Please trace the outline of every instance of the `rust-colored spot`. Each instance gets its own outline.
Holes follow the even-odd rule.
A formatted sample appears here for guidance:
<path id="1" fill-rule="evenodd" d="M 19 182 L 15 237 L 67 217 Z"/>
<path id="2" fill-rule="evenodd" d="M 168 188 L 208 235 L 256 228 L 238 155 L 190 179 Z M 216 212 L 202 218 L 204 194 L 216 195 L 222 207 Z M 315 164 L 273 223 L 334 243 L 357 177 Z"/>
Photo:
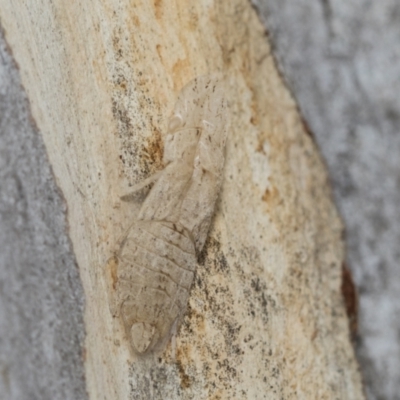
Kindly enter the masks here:
<path id="1" fill-rule="evenodd" d="M 155 165 L 161 165 L 162 163 L 164 149 L 163 142 L 161 137 L 161 133 L 159 130 L 155 129 L 153 135 L 148 139 L 146 149 L 147 154 L 149 154 Z"/>
<path id="2" fill-rule="evenodd" d="M 262 198 L 263 201 L 268 202 L 268 200 L 271 196 L 271 190 L 268 188 L 267 188 Z"/>
<path id="3" fill-rule="evenodd" d="M 108 271 L 109 276 L 111 279 L 112 287 L 115 291 L 118 280 L 117 272 L 118 264 L 118 260 L 116 256 L 112 256 L 108 261 L 106 267 Z"/>
<path id="4" fill-rule="evenodd" d="M 137 26 L 137 28 L 141 26 L 140 21 L 137 15 L 132 14 L 131 17 L 132 23 L 136 28 Z"/>
<path id="5" fill-rule="evenodd" d="M 256 150 L 256 152 L 265 154 L 263 145 L 263 141 L 261 140 L 259 140 Z"/>
<path id="6" fill-rule="evenodd" d="M 303 118 L 301 118 L 301 123 L 306 134 L 309 136 L 314 140 L 314 135 L 307 121 Z"/>
<path id="7" fill-rule="evenodd" d="M 162 0 L 155 0 L 154 3 L 155 15 L 156 19 L 160 20 L 162 16 Z"/>
<path id="8" fill-rule="evenodd" d="M 269 203 L 275 200 L 279 197 L 279 193 L 276 187 L 272 186 L 270 186 L 270 187 L 266 189 L 263 196 L 262 197 L 262 201 Z"/>
<path id="9" fill-rule="evenodd" d="M 351 272 L 347 267 L 346 263 L 342 263 L 342 282 L 341 289 L 345 304 L 346 312 L 349 320 L 350 332 L 353 339 L 354 339 L 357 333 L 358 317 L 358 297 L 356 287 L 355 287 Z"/>

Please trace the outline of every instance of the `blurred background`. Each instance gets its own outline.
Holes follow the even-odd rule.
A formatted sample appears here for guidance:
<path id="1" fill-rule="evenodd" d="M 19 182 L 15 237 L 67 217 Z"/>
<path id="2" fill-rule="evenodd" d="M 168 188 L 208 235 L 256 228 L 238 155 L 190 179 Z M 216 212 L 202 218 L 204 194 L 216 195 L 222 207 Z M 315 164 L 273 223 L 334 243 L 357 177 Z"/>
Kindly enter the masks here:
<path id="1" fill-rule="evenodd" d="M 252 0 L 273 43 L 274 53 L 284 77 L 298 103 L 307 125 L 315 138 L 329 169 L 335 200 L 346 226 L 347 264 L 352 273 L 359 297 L 358 332 L 356 339 L 356 350 L 364 378 L 368 399 L 400 399 L 400 143 L 400 2 L 395 0 L 355 0 L 347 1 L 325 0 L 316 1 L 302 0 Z"/>

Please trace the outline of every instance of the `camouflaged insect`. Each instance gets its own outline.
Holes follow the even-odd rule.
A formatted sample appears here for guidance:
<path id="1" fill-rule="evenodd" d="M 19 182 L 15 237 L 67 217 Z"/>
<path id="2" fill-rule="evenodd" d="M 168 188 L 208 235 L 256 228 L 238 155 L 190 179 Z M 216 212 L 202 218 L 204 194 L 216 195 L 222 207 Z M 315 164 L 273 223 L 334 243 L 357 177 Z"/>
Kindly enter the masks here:
<path id="1" fill-rule="evenodd" d="M 172 328 L 178 324 L 186 309 L 190 290 L 193 280 L 197 263 L 196 256 L 203 248 L 209 229 L 221 183 L 224 161 L 224 151 L 227 133 L 227 120 L 223 81 L 214 76 L 201 76 L 188 83 L 182 90 L 179 96 L 169 123 L 168 132 L 165 140 L 163 160 L 165 168 L 136 186 L 136 192 L 154 180 L 154 185 L 143 203 L 137 219 L 129 229 L 116 255 L 116 269 L 114 299 L 116 312 L 121 318 L 128 338 L 135 353 L 142 355 L 161 349 L 170 338 Z"/>

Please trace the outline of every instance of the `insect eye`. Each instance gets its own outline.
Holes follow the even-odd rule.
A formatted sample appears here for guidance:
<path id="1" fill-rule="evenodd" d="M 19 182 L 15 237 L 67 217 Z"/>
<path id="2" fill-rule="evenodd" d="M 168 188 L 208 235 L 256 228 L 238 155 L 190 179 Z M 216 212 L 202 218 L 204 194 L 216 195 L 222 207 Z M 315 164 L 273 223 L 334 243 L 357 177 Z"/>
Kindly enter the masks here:
<path id="1" fill-rule="evenodd" d="M 183 126 L 183 120 L 181 115 L 177 114 L 175 114 L 170 120 L 169 122 L 168 131 L 171 132 L 175 131 L 181 127 Z"/>

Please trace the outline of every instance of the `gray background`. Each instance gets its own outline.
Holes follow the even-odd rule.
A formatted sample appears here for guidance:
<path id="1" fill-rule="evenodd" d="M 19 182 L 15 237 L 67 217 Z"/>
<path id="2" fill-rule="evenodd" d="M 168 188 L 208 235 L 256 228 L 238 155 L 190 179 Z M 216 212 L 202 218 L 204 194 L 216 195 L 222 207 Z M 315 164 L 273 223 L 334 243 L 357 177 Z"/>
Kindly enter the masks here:
<path id="1" fill-rule="evenodd" d="M 356 0 L 346 1 L 324 0 L 317 1 L 303 0 L 253 0 L 272 40 L 275 55 L 284 76 L 319 146 L 329 168 L 336 202 L 345 221 L 348 251 L 347 262 L 352 271 L 359 294 L 359 334 L 357 350 L 369 399 L 400 399 L 400 163 L 400 2 L 395 0 Z"/>
<path id="2" fill-rule="evenodd" d="M 23 89 L 20 84 L 18 71 L 6 47 L 3 33 L 0 29 L 0 242 L 1 246 L 0 257 L 0 400 L 15 400 L 78 400 L 86 398 L 83 363 L 83 350 L 82 345 L 84 337 L 83 312 L 83 293 L 74 256 L 67 233 L 65 204 L 55 183 L 42 140 L 33 123 Z"/>

